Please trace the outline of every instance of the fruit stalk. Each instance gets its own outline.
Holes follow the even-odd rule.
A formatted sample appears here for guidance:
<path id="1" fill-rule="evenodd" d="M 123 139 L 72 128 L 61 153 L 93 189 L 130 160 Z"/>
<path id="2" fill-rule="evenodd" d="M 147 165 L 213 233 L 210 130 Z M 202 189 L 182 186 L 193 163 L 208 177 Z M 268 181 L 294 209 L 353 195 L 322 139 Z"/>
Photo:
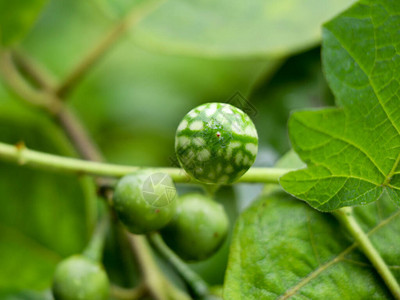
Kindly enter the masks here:
<path id="1" fill-rule="evenodd" d="M 368 258 L 380 275 L 391 292 L 395 299 L 400 299 L 400 288 L 399 284 L 396 279 L 391 272 L 388 266 L 383 259 L 372 243 L 368 236 L 362 229 L 358 223 L 354 216 L 352 207 L 345 207 L 335 211 L 334 214 L 341 223 L 348 231 L 356 241 L 363 252 Z"/>
<path id="2" fill-rule="evenodd" d="M 148 235 L 151 242 L 157 250 L 159 252 L 165 257 L 187 283 L 192 291 L 197 297 L 201 299 L 209 294 L 209 289 L 208 285 L 198 274 L 194 272 L 164 243 L 159 233 L 152 233 Z"/>
<path id="3" fill-rule="evenodd" d="M 84 256 L 93 260 L 94 261 L 100 262 L 101 260 L 106 236 L 110 223 L 109 217 L 108 213 L 105 213 L 102 217 L 99 223 L 98 223 L 89 243 L 83 253 Z"/>

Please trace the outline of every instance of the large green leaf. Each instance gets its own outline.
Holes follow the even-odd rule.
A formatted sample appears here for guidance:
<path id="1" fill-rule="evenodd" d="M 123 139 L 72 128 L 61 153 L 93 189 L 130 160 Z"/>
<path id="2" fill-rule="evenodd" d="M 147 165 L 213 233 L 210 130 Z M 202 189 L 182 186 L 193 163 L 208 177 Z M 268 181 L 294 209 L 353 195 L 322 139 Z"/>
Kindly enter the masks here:
<path id="1" fill-rule="evenodd" d="M 345 206 L 365 204 L 376 200 L 386 191 L 395 202 L 399 203 L 400 189 L 400 120 L 399 116 L 400 96 L 399 92 L 400 66 L 399 46 L 400 40 L 399 30 L 400 24 L 400 2 L 387 0 L 363 0 L 324 26 L 323 47 L 323 61 L 328 81 L 337 99 L 338 109 L 334 108 L 316 111 L 306 111 L 294 113 L 289 122 L 290 137 L 294 148 L 303 161 L 307 163 L 308 168 L 287 174 L 280 181 L 285 190 L 299 198 L 305 200 L 315 208 L 326 211 Z"/>
<path id="2" fill-rule="evenodd" d="M 313 209 L 305 203 L 296 199 L 281 191 L 276 191 L 269 195 L 262 197 L 240 216 L 235 227 L 224 288 L 224 297 L 231 300 L 240 299 L 333 299 L 392 299 L 390 293 L 378 274 L 367 259 L 357 248 L 346 232 L 333 216 Z M 398 251 L 400 244 L 400 211 L 386 196 L 378 201 L 369 205 L 355 208 L 355 215 L 364 230 L 369 233 L 372 242 L 390 267 L 396 278 L 400 280 L 400 258 Z"/>
<path id="3" fill-rule="evenodd" d="M 159 166 L 171 164 L 170 158 L 175 157 L 174 148 L 174 138 L 176 129 L 183 116 L 194 107 L 205 102 L 226 101 L 238 91 L 245 96 L 256 80 L 266 72 L 274 69 L 275 61 L 271 60 L 238 61 L 234 60 L 168 56 L 147 52 L 134 45 L 133 41 L 126 34 L 111 50 L 88 74 L 71 96 L 70 101 L 109 161 L 127 164 L 134 164 Z M 62 78 L 81 60 L 83 54 L 94 46 L 111 25 L 107 19 L 99 17 L 85 1 L 51 1 L 32 31 L 23 42 L 23 48 Z"/>
<path id="4" fill-rule="evenodd" d="M 86 243 L 88 235 L 88 230 L 86 222 L 86 214 L 85 199 L 76 176 L 49 173 L 44 171 L 27 169 L 22 167 L 4 163 L 0 163 L 0 289 L 30 289 L 41 290 L 47 288 L 51 282 L 53 271 L 58 261 L 63 257 L 80 252 Z M 22 140 L 30 147 L 47 152 L 62 154 L 71 154 L 68 144 L 54 125 L 42 116 L 27 112 L 16 105 L 7 105 L 3 101 L 5 95 L 1 95 L 0 104 L 0 141 L 15 143 Z"/>
<path id="5" fill-rule="evenodd" d="M 285 56 L 290 53 L 305 49 L 319 42 L 320 38 L 320 27 L 323 22 L 331 18 L 351 4 L 354 0 L 267 0 L 251 0 L 247 1 L 237 0 L 221 0 L 217 1 L 203 0 L 192 1 L 180 0 L 172 0 L 167 2 L 140 23 L 134 30 L 135 41 L 144 46 L 164 52 L 203 56 L 268 57 Z"/>
<path id="6" fill-rule="evenodd" d="M 333 97 L 328 87 L 322 71 L 320 55 L 320 49 L 319 47 L 290 58 L 282 65 L 274 77 L 268 82 L 259 86 L 252 94 L 251 99 L 252 103 L 258 110 L 257 118 L 253 119 L 258 130 L 260 150 L 263 146 L 272 147 L 279 153 L 283 154 L 291 148 L 287 135 L 287 122 L 291 112 L 306 107 L 322 106 L 331 105 L 333 102 Z"/>
<path id="7" fill-rule="evenodd" d="M 0 45 L 9 45 L 16 42 L 26 34 L 36 19 L 41 10 L 43 6 L 48 0 L 31 0 L 27 1 L 21 0 L 0 0 Z"/>
<path id="8" fill-rule="evenodd" d="M 53 300 L 52 294 L 51 294 L 50 290 L 43 291 L 41 292 L 37 292 L 29 290 L 3 290 L 5 291 L 0 291 L 0 299 L 3 300 Z"/>

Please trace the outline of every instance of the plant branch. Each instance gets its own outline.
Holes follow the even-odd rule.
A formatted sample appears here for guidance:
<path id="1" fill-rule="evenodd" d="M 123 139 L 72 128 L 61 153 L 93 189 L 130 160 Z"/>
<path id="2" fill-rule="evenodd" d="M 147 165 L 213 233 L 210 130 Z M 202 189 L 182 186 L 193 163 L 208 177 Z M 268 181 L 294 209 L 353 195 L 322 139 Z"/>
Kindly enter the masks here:
<path id="1" fill-rule="evenodd" d="M 102 176 L 116 177 L 120 177 L 143 168 L 142 167 L 132 166 L 128 166 L 98 162 L 66 157 L 41 152 L 28 149 L 23 145 L 11 145 L 0 142 L 0 160 L 10 161 L 22 165 L 37 167 L 64 172 L 70 172 L 80 174 L 86 174 Z M 290 170 L 285 169 L 270 168 L 252 168 L 238 180 L 239 182 L 260 183 L 278 183 L 278 178 Z M 156 172 L 161 172 L 169 174 L 175 182 L 185 183 L 194 182 L 194 180 L 189 178 L 187 174 L 182 169 L 176 168 L 148 168 Z"/>
<path id="2" fill-rule="evenodd" d="M 152 256 L 149 245 L 145 237 L 131 234 L 130 236 L 131 240 L 131 245 L 134 251 L 138 254 L 137 261 L 144 277 L 144 281 L 149 289 L 149 291 L 152 297 L 157 300 L 165 300 L 169 299 L 168 293 L 171 297 L 173 293 L 173 299 L 178 300 L 189 300 L 188 296 L 176 289 L 163 275 L 161 271 L 155 262 Z"/>
<path id="3" fill-rule="evenodd" d="M 48 94 L 41 91 L 38 91 L 32 88 L 21 75 L 15 65 L 10 51 L 4 51 L 0 53 L 0 71 L 2 76 L 9 87 L 23 100 L 28 104 L 46 109 L 48 111 L 49 107 L 53 100 L 49 98 Z"/>
<path id="4" fill-rule="evenodd" d="M 80 121 L 73 112 L 69 109 L 65 107 L 58 113 L 57 117 L 58 121 L 65 132 L 74 145 L 76 149 L 82 158 L 93 161 L 103 161 L 104 159 L 102 155 L 91 138 L 88 134 L 85 128 Z"/>
<path id="5" fill-rule="evenodd" d="M 82 60 L 72 71 L 55 91 L 55 94 L 62 98 L 81 80 L 94 64 L 100 60 L 105 54 L 115 43 L 125 31 L 140 21 L 163 2 L 163 0 L 152 0 L 150 1 L 145 1 L 139 6 L 133 9 L 132 13 L 118 22 L 103 38 Z"/>
<path id="6" fill-rule="evenodd" d="M 49 74 L 36 62 L 24 54 L 20 51 L 12 53 L 15 56 L 16 62 L 34 81 L 41 89 L 48 92 L 39 92 L 32 89 L 18 72 L 9 52 L 3 54 L 5 64 L 7 68 L 3 74 L 5 79 L 14 90 L 26 101 L 37 106 L 41 106 L 49 111 L 56 118 L 75 147 L 80 156 L 88 160 L 102 161 L 103 157 L 88 134 L 85 128 L 80 121 L 70 109 L 61 104 L 61 99 L 51 93 L 51 88 L 54 84 L 52 83 L 53 77 Z M 41 99 L 46 95 L 46 103 Z M 54 108 L 54 103 L 58 104 Z"/>
<path id="7" fill-rule="evenodd" d="M 49 91 L 53 90 L 56 85 L 56 81 L 54 77 L 41 65 L 30 57 L 26 55 L 23 51 L 19 49 L 15 49 L 12 53 L 12 55 L 15 61 L 17 66 L 22 70 L 34 81 L 35 85 L 42 89 Z"/>
<path id="8" fill-rule="evenodd" d="M 192 291 L 196 297 L 202 299 L 209 295 L 209 289 L 208 285 L 198 274 L 193 271 L 172 251 L 165 243 L 162 239 L 159 233 L 149 233 L 149 238 L 152 243 L 156 248 L 170 263 L 174 267 L 189 286 Z"/>
<path id="9" fill-rule="evenodd" d="M 379 253 L 371 242 L 368 236 L 362 229 L 355 218 L 351 207 L 346 207 L 337 210 L 333 213 L 337 218 L 346 228 L 355 240 L 363 252 L 368 258 L 371 262 L 391 292 L 395 299 L 400 299 L 400 288 L 399 284 L 396 279 L 391 272 L 388 266 L 383 259 Z"/>
<path id="10" fill-rule="evenodd" d="M 92 171 L 104 164 L 97 162 L 103 160 L 102 155 L 90 138 L 80 121 L 73 113 L 63 106 L 61 100 L 50 91 L 42 94 L 45 96 L 50 95 L 49 102 L 44 105 L 31 101 L 36 94 L 41 95 L 41 92 L 38 92 L 28 85 L 24 78 L 20 75 L 15 67 L 14 62 L 10 59 L 7 63 L 14 67 L 15 73 L 18 77 L 17 85 L 9 84 L 25 101 L 36 106 L 42 107 L 54 117 L 58 118 L 61 126 L 68 136 L 82 157 L 93 161 L 86 161 L 77 159 L 67 158 L 61 160 L 55 155 L 42 153 L 26 149 L 25 145 L 21 143 L 15 146 L 0 143 L 1 152 L 0 157 L 6 160 L 10 160 L 22 164 L 34 165 L 40 167 L 66 171 L 79 172 L 79 168 L 80 162 L 86 162 Z M 155 263 L 147 247 L 143 245 L 146 241 L 143 237 L 135 236 L 130 236 L 133 251 L 137 260 L 140 262 L 142 258 L 146 259 L 146 264 L 142 264 L 141 270 L 143 274 L 150 274 L 163 282 L 164 290 L 164 298 L 156 298 L 162 300 L 167 296 L 179 300 L 188 300 L 186 294 L 175 288 L 163 275 Z M 26 65 L 33 61 L 27 60 L 20 65 L 32 78 L 35 82 L 42 90 L 46 90 L 46 86 L 51 86 L 45 80 L 40 71 L 36 69 L 34 65 Z M 159 294 L 157 290 L 158 286 L 153 284 L 155 281 L 150 280 L 148 285 L 146 282 L 146 290 L 151 294 Z M 112 198 L 112 190 L 106 187 L 101 191 L 108 199 Z M 96 182 L 98 187 L 105 187 L 102 183 L 104 178 L 100 177 Z M 3 75 L 7 80 L 11 73 L 6 71 Z M 129 173 L 138 168 L 125 167 Z M 19 93 L 27 86 L 29 93 Z M 57 105 L 57 109 L 51 109 L 55 102 Z M 112 165 L 109 165 L 110 169 L 116 171 Z M 102 174 L 96 175 L 107 175 L 107 172 Z M 5 57 L 8 59 L 12 57 Z"/>

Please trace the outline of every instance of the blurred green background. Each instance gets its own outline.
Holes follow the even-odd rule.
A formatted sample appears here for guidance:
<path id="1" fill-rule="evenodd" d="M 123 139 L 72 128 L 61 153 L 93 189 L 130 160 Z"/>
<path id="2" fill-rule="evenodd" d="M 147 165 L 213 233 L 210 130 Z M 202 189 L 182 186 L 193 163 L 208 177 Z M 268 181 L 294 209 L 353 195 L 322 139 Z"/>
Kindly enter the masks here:
<path id="1" fill-rule="evenodd" d="M 257 109 L 257 114 L 253 119 L 258 130 L 260 145 L 256 166 L 272 166 L 276 160 L 290 148 L 287 136 L 286 123 L 290 112 L 296 109 L 333 105 L 333 99 L 324 79 L 321 65 L 319 44 L 321 24 L 354 2 L 349 0 L 255 0 L 247 1 L 171 0 L 165 2 L 138 25 L 124 34 L 69 95 L 69 104 L 81 119 L 109 162 L 142 166 L 170 166 L 174 153 L 174 134 L 179 121 L 192 108 L 202 103 L 216 101 L 225 102 L 238 92 Z M 58 174 L 18 167 L 0 162 L 0 298 L 4 299 L 21 290 L 44 290 L 49 286 L 55 265 L 61 258 L 82 251 L 93 226 L 92 208 L 96 197 L 89 178 Z M 21 49 L 51 71 L 55 78 L 62 80 L 98 42 L 111 27 L 142 1 L 114 0 L 50 0 L 17 1 L 0 0 L 0 38 L 4 44 Z M 10 143 L 25 142 L 29 148 L 69 156 L 76 156 L 72 146 L 57 125 L 42 111 L 28 107 L 0 81 L 0 141 Z M 129 287 L 137 280 L 125 245 L 116 243 L 115 236 L 109 238 L 105 260 L 112 282 Z M 238 213 L 256 197 L 262 186 L 243 184 L 220 190 L 218 198 L 225 206 L 233 223 Z M 205 262 L 191 265 L 211 284 L 222 284 L 229 245 L 228 241 L 217 255 Z M 180 194 L 189 191 L 190 187 L 178 186 Z M 165 270 L 172 273 L 168 266 L 163 265 Z"/>

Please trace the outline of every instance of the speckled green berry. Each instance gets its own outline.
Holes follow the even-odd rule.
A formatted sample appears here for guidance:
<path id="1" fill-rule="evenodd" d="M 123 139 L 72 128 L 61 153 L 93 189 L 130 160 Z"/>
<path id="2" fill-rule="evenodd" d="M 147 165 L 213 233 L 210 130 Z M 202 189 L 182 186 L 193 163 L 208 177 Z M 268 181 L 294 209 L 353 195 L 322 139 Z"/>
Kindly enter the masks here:
<path id="1" fill-rule="evenodd" d="M 60 262 L 57 267 L 54 276 L 52 288 L 53 295 L 55 300 L 104 300 L 109 299 L 109 281 L 106 273 L 101 265 L 81 255 L 75 255 L 77 256 L 72 256 Z"/>
<path id="2" fill-rule="evenodd" d="M 238 179 L 251 167 L 255 160 L 258 149 L 258 136 L 254 125 L 249 116 L 239 109 L 229 104 L 221 103 L 208 103 L 197 107 L 190 111 L 183 119 L 179 125 L 176 133 L 175 144 L 175 149 L 178 160 L 186 172 L 194 178 L 204 183 L 227 184 L 232 183 Z"/>
<path id="3" fill-rule="evenodd" d="M 199 194 L 191 193 L 183 196 L 178 199 L 178 204 L 176 216 L 161 232 L 163 238 L 167 245 L 173 250 L 182 258 L 187 261 L 196 261 L 206 259 L 216 252 L 225 240 L 229 226 L 229 221 L 225 211 L 222 205 L 214 201 L 209 197 Z"/>
<path id="4" fill-rule="evenodd" d="M 165 226 L 171 220 L 175 213 L 176 209 L 176 188 L 171 178 L 168 174 L 150 171 L 151 170 L 141 170 L 132 174 L 125 176 L 117 183 L 114 194 L 114 206 L 119 218 L 129 231 L 136 234 L 142 234 L 157 230 Z"/>

